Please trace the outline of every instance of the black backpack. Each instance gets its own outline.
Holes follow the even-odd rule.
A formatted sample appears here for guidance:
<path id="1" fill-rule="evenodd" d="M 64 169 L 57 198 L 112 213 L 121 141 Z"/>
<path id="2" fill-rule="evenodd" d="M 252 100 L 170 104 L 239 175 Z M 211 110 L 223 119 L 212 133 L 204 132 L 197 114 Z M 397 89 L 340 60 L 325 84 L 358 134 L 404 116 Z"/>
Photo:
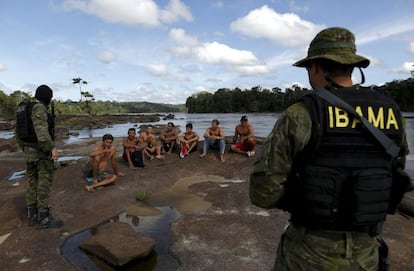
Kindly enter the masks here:
<path id="1" fill-rule="evenodd" d="M 142 150 L 136 150 L 132 153 L 131 157 L 131 161 L 135 167 L 144 167 L 144 164 L 142 154 Z"/>
<path id="2" fill-rule="evenodd" d="M 33 127 L 33 123 L 31 117 L 31 116 L 33 105 L 37 102 L 23 101 L 18 105 L 16 113 L 16 135 L 21 141 L 26 142 L 37 142 L 37 138 Z"/>

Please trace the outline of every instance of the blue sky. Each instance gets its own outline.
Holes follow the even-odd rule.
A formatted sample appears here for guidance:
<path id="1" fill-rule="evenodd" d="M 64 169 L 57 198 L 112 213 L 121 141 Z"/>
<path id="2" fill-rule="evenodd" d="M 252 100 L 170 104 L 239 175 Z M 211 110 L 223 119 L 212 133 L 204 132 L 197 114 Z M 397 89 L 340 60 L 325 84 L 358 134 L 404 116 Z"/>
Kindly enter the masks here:
<path id="1" fill-rule="evenodd" d="M 186 98 L 201 91 L 215 92 L 219 88 L 236 88 L 247 89 L 259 85 L 263 88 L 279 87 L 283 89 L 296 84 L 310 88 L 305 69 L 293 67 L 292 63 L 304 57 L 309 43 L 317 32 L 327 27 L 340 26 L 350 29 L 356 36 L 358 52 L 371 60 L 371 65 L 365 70 L 366 84 L 381 84 L 397 79 L 407 79 L 414 68 L 414 0 L 353 1 L 330 0 L 290 1 L 274 0 L 270 1 L 252 0 L 121 0 L 1 0 L 0 5 L 0 89 L 9 94 L 17 89 L 33 94 L 38 85 L 47 84 L 53 88 L 55 98 L 64 101 L 70 99 L 76 101 L 80 99 L 79 86 L 72 84 L 72 78 L 80 77 L 89 83 L 81 88 L 93 94 L 97 100 L 125 101 L 143 101 L 179 104 L 185 102 Z M 355 82 L 360 79 L 355 72 Z"/>

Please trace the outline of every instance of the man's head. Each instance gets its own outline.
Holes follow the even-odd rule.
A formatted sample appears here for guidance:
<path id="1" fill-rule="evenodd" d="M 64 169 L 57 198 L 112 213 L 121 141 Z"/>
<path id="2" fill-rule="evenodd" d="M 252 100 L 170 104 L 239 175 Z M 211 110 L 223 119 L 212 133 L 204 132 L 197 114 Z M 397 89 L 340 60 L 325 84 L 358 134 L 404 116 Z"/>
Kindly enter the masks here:
<path id="1" fill-rule="evenodd" d="M 167 130 L 170 131 L 175 127 L 173 126 L 175 126 L 173 122 L 168 122 L 167 125 Z"/>
<path id="2" fill-rule="evenodd" d="M 353 33 L 344 28 L 336 27 L 328 28 L 318 33 L 309 45 L 307 57 L 294 63 L 293 66 L 302 67 L 307 67 L 311 60 L 322 59 L 326 59 L 344 65 L 348 65 L 356 67 L 366 68 L 370 62 L 367 58 L 356 54 L 355 37 Z"/>
<path id="3" fill-rule="evenodd" d="M 110 148 L 111 144 L 112 146 L 113 140 L 113 136 L 110 134 L 105 134 L 104 136 L 103 134 L 102 141 L 102 146 L 105 148 Z"/>
<path id="4" fill-rule="evenodd" d="M 146 129 L 146 133 L 148 134 L 152 134 L 153 130 L 153 124 L 152 126 L 151 124 L 147 126 Z"/>
<path id="5" fill-rule="evenodd" d="M 192 131 L 193 127 L 192 123 L 187 123 L 186 126 L 186 131 L 188 132 Z"/>
<path id="6" fill-rule="evenodd" d="M 132 138 L 133 137 L 135 137 L 136 133 L 136 129 L 134 128 L 129 128 L 128 131 L 128 136 Z"/>
<path id="7" fill-rule="evenodd" d="M 246 126 L 248 124 L 248 120 L 247 116 L 242 116 L 240 120 L 241 124 L 244 126 Z"/>
<path id="8" fill-rule="evenodd" d="M 53 96 L 53 92 L 51 88 L 46 85 L 40 85 L 36 90 L 35 94 L 35 98 L 43 103 L 48 106 L 50 103 Z"/>

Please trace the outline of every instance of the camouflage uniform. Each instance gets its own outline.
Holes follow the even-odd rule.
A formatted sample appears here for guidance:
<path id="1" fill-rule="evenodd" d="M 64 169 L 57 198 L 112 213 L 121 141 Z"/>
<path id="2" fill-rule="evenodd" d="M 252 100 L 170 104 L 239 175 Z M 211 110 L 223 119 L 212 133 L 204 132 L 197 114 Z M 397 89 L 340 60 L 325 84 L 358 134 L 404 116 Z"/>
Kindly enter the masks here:
<path id="1" fill-rule="evenodd" d="M 28 226 L 37 225 L 39 229 L 52 228 L 60 227 L 64 224 L 62 220 L 54 219 L 50 212 L 50 207 L 49 196 L 52 186 L 53 176 L 55 168 L 53 159 L 57 159 L 58 155 L 57 150 L 55 146 L 53 133 L 54 123 L 53 117 L 48 116 L 48 107 L 51 102 L 53 92 L 47 85 L 40 85 L 36 90 L 35 96 L 36 100 L 31 109 L 27 108 L 22 111 L 17 111 L 16 137 L 19 144 L 25 155 L 27 168 L 27 175 L 29 179 L 29 185 L 26 196 L 26 200 L 28 215 Z M 29 140 L 23 136 L 22 127 L 30 134 Z M 24 119 L 30 118 L 31 121 L 21 119 L 22 114 L 28 117 Z M 36 140 L 32 140 L 34 136 Z"/>
<path id="2" fill-rule="evenodd" d="M 34 105 L 32 111 L 32 117 L 33 125 L 38 141 L 37 143 L 19 142 L 20 145 L 25 155 L 27 168 L 27 175 L 29 179 L 29 186 L 26 197 L 26 201 L 27 205 L 37 205 L 37 209 L 45 209 L 49 208 L 49 195 L 52 184 L 54 169 L 54 162 L 51 158 L 51 151 L 55 146 L 55 144 L 49 133 L 48 118 L 48 114 L 46 106 L 39 102 Z"/>
<path id="3" fill-rule="evenodd" d="M 297 225 L 290 224 L 281 238 L 273 271 L 286 270 L 336 271 L 365 270 L 378 270 L 378 249 L 381 237 L 362 232 L 340 231 L 321 229 L 310 229 Z M 305 104 L 300 101 L 290 106 L 280 115 L 278 120 L 263 146 L 262 159 L 256 162 L 250 180 L 250 186 L 249 195 L 252 203 L 264 208 L 278 208 L 282 197 L 285 193 L 284 185 L 291 171 L 296 155 L 303 151 L 310 141 L 312 134 L 312 118 Z M 308 57 L 294 64 L 295 66 L 306 67 L 308 59 L 325 58 L 338 63 L 360 67 L 367 67 L 370 61 L 355 54 L 355 48 L 349 45 L 355 41 L 352 33 L 342 28 L 332 28 L 318 34 L 312 42 L 308 51 Z M 408 154 L 408 145 L 404 136 L 401 153 Z M 323 47 L 331 43 L 338 43 L 327 49 Z M 405 156 L 400 159 L 405 163 Z"/>

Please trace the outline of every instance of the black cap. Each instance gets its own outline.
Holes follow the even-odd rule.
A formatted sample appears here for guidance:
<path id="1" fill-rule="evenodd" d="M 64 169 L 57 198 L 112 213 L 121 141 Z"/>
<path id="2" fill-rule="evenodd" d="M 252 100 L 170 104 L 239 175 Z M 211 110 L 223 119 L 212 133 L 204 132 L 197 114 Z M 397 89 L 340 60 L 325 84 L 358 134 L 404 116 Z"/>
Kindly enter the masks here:
<path id="1" fill-rule="evenodd" d="M 41 85 L 36 89 L 35 98 L 38 100 L 42 102 L 47 105 L 49 105 L 51 101 L 53 94 L 53 92 L 51 88 L 46 85 Z"/>

